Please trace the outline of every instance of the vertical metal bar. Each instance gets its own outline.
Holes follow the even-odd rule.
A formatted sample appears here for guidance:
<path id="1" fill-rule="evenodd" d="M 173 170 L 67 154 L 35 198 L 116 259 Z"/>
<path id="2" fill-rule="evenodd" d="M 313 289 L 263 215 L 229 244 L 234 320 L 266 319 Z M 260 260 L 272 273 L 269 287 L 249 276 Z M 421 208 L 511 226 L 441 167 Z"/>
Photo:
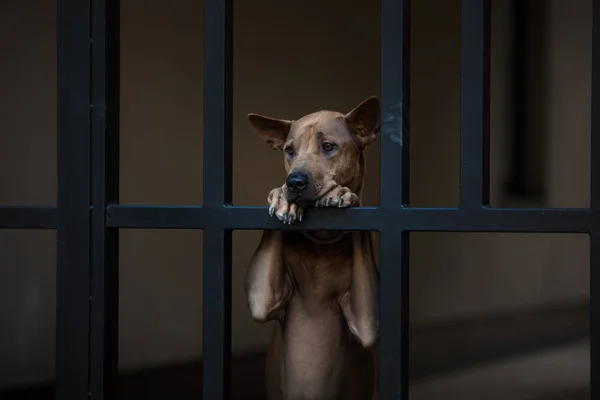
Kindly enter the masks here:
<path id="1" fill-rule="evenodd" d="M 381 141 L 381 168 L 380 207 L 385 208 L 398 208 L 402 205 L 409 203 L 409 160 L 410 74 L 410 0 L 382 0 L 381 67 L 381 106 L 382 110 Z"/>
<path id="2" fill-rule="evenodd" d="M 56 398 L 62 400 L 86 399 L 88 395 L 90 311 L 89 307 L 90 255 L 90 47 L 90 2 L 75 0 L 57 0 L 57 33 L 58 133 L 58 208 L 59 212 L 58 235 L 56 350 Z"/>
<path id="3" fill-rule="evenodd" d="M 203 399 L 212 400 L 230 399 L 231 365 L 231 245 L 232 241 L 231 232 L 218 229 L 206 229 L 204 235 L 203 313 Z"/>
<path id="4" fill-rule="evenodd" d="M 233 24 L 232 0 L 205 0 L 204 7 L 204 109 L 203 115 L 204 121 L 204 164 L 203 191 L 204 203 L 205 207 L 221 207 L 225 204 L 231 204 L 232 162 L 232 48 Z"/>
<path id="5" fill-rule="evenodd" d="M 410 59 L 410 0 L 382 0 L 381 91 L 382 102 L 380 211 L 384 213 L 394 209 L 398 209 L 409 203 L 409 177 Z M 408 252 L 408 232 L 402 232 L 400 227 L 380 230 L 380 303 L 379 372 L 379 398 L 383 400 L 400 399 L 404 400 L 408 398 L 408 274 L 409 269 Z"/>
<path id="6" fill-rule="evenodd" d="M 408 400 L 408 378 L 409 366 L 408 362 L 409 340 L 409 317 L 408 313 L 409 307 L 409 232 L 393 231 L 385 231 L 380 233 L 380 326 L 379 351 L 379 400 Z"/>
<path id="7" fill-rule="evenodd" d="M 590 332 L 590 376 L 591 392 L 590 399 L 597 399 L 600 392 L 600 231 L 597 227 L 590 235 Z"/>
<path id="8" fill-rule="evenodd" d="M 119 238 L 117 229 L 108 229 L 106 225 L 106 208 L 109 203 L 117 203 L 119 198 L 119 120 L 120 98 L 119 94 L 120 56 L 119 52 L 120 0 L 92 0 L 92 44 L 91 93 L 92 103 L 91 182 L 92 222 L 91 241 L 91 285 L 90 360 L 90 393 L 93 399 L 115 399 L 117 394 L 118 358 L 118 284 L 119 280 L 118 253 Z"/>
<path id="9" fill-rule="evenodd" d="M 528 108 L 528 100 L 529 92 L 527 82 L 527 43 L 528 39 L 527 30 L 527 14 L 529 2 L 522 0 L 513 0 L 511 5 L 514 20 L 513 25 L 513 37 L 512 44 L 514 51 L 512 66 L 513 80 L 513 91 L 511 99 L 513 118 L 511 131 L 509 132 L 510 154 L 508 178 L 505 184 L 506 191 L 512 194 L 519 195 L 525 194 L 527 190 L 526 180 L 527 154 L 525 150 L 527 145 L 527 134 L 526 119 Z"/>
<path id="10" fill-rule="evenodd" d="M 489 204 L 489 79 L 490 53 L 489 49 L 490 25 L 489 0 L 462 0 L 461 29 L 461 64 L 460 157 L 461 161 L 460 174 L 460 209 L 476 209 Z"/>
<path id="11" fill-rule="evenodd" d="M 590 357 L 591 369 L 590 373 L 591 381 L 591 399 L 600 397 L 600 229 L 598 225 L 600 210 L 600 0 L 593 0 L 592 55 L 591 131 L 591 191 L 590 206 L 593 216 L 594 225 L 590 237 L 590 304 Z"/>
<path id="12" fill-rule="evenodd" d="M 204 5 L 204 105 L 204 207 L 208 209 L 217 209 L 231 203 L 232 169 L 232 52 L 233 18 L 232 0 L 205 0 Z M 231 231 L 224 230 L 224 221 L 212 220 L 211 227 L 204 230 L 203 262 L 203 398 L 207 400 L 230 399 L 231 325 Z"/>
<path id="13" fill-rule="evenodd" d="M 591 178 L 590 207 L 593 212 L 600 212 L 600 0 L 593 0 L 593 17 L 592 40 L 592 77 L 591 100 L 591 153 L 590 157 L 591 163 Z M 600 231 L 600 226 L 595 226 L 595 231 Z"/>

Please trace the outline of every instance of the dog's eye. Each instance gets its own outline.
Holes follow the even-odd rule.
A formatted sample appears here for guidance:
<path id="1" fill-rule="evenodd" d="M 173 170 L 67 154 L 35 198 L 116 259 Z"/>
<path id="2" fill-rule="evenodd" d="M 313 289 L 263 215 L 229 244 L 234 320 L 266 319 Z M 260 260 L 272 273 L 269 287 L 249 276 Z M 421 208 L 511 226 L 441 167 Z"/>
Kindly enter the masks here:
<path id="1" fill-rule="evenodd" d="M 285 148 L 285 152 L 290 156 L 293 156 L 294 155 L 294 151 L 292 147 L 290 146 L 289 146 Z"/>
<path id="2" fill-rule="evenodd" d="M 332 151 L 334 149 L 334 145 L 332 143 L 326 142 L 322 144 L 322 146 L 325 151 L 328 152 Z"/>

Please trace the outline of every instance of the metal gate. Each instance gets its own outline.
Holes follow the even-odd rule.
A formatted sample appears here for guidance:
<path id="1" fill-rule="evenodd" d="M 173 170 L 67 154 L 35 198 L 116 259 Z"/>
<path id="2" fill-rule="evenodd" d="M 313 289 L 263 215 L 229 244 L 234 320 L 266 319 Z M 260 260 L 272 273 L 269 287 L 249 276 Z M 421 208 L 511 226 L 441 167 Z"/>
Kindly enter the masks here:
<path id="1" fill-rule="evenodd" d="M 353 209 L 343 212 L 325 209 L 311 210 L 301 225 L 284 226 L 268 216 L 266 207 L 232 206 L 232 0 L 205 0 L 204 108 L 204 204 L 200 206 L 131 206 L 119 204 L 119 0 L 58 0 L 58 207 L 0 207 L 0 229 L 58 229 L 56 372 L 56 400 L 116 399 L 118 287 L 118 228 L 141 228 L 203 229 L 204 237 L 203 399 L 207 400 L 228 399 L 230 391 L 231 313 L 231 232 L 235 229 L 280 229 L 371 230 L 380 232 L 380 399 L 408 399 L 408 252 L 410 231 L 588 233 L 591 241 L 591 368 L 592 398 L 600 398 L 600 348 L 598 344 L 600 327 L 600 237 L 600 0 L 594 0 L 591 166 L 591 208 L 582 209 L 499 209 L 489 207 L 488 189 L 489 69 L 489 0 L 462 0 L 461 54 L 460 203 L 459 208 L 416 208 L 409 205 L 408 164 L 409 68 L 409 0 L 382 0 L 381 91 L 382 113 L 380 206 Z"/>

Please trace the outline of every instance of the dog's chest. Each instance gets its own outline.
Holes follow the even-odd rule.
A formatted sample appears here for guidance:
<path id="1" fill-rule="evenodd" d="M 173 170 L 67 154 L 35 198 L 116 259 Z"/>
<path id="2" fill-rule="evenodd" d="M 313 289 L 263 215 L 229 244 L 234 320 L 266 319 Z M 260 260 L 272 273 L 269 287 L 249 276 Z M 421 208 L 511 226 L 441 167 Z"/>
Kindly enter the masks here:
<path id="1" fill-rule="evenodd" d="M 299 297 L 295 297 L 289 302 L 290 312 L 286 319 L 283 331 L 283 356 L 282 371 L 284 375 L 282 389 L 288 399 L 334 399 L 339 390 L 344 372 L 348 346 L 350 337 L 340 314 L 332 305 L 321 307 L 317 310 L 306 305 Z"/>
<path id="2" fill-rule="evenodd" d="M 336 297 L 346 292 L 350 288 L 352 265 L 352 244 L 350 235 L 345 236 L 337 242 L 330 244 L 315 244 L 301 234 L 296 233 L 288 236 L 284 242 L 284 263 L 294 282 L 295 288 L 302 297 L 309 297 L 316 300 Z"/>

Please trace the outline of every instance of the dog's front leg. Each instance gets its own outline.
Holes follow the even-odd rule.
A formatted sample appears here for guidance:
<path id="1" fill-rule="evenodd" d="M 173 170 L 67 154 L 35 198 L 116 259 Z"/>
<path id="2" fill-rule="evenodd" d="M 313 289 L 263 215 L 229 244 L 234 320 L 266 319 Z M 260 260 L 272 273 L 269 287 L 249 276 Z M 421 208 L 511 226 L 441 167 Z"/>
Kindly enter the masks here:
<path id="1" fill-rule="evenodd" d="M 252 258 L 245 277 L 245 287 L 248 304 L 253 318 L 257 321 L 264 322 L 276 318 L 285 306 L 292 291 L 292 283 L 289 275 L 285 269 L 283 255 L 283 232 L 279 230 L 264 230 L 262 236 L 261 241 Z M 268 199 L 270 215 L 274 214 L 286 224 L 302 218 L 302 209 L 293 204 L 288 203 L 280 187 L 270 192 Z"/>
<path id="2" fill-rule="evenodd" d="M 265 230 L 263 234 L 259 245 L 252 258 L 246 274 L 245 285 L 247 300 L 252 317 L 259 322 L 265 322 L 277 317 L 278 313 L 285 304 L 291 291 L 291 282 L 285 271 L 283 260 L 283 232 L 276 230 Z"/>
<path id="3" fill-rule="evenodd" d="M 353 249 L 352 276 L 350 289 L 341 297 L 340 304 L 350 331 L 364 347 L 371 347 L 377 342 L 379 324 L 378 313 L 379 285 L 379 273 L 375 263 L 371 231 L 353 232 Z M 316 206 L 327 207 L 345 207 L 360 206 L 360 198 L 348 188 L 341 186 L 335 186 L 316 202 Z"/>
<path id="4" fill-rule="evenodd" d="M 371 231 L 353 232 L 353 258 L 351 288 L 341 298 L 340 304 L 350 330 L 365 348 L 371 347 L 377 342 L 379 322 L 378 316 L 379 274 L 374 258 Z"/>

